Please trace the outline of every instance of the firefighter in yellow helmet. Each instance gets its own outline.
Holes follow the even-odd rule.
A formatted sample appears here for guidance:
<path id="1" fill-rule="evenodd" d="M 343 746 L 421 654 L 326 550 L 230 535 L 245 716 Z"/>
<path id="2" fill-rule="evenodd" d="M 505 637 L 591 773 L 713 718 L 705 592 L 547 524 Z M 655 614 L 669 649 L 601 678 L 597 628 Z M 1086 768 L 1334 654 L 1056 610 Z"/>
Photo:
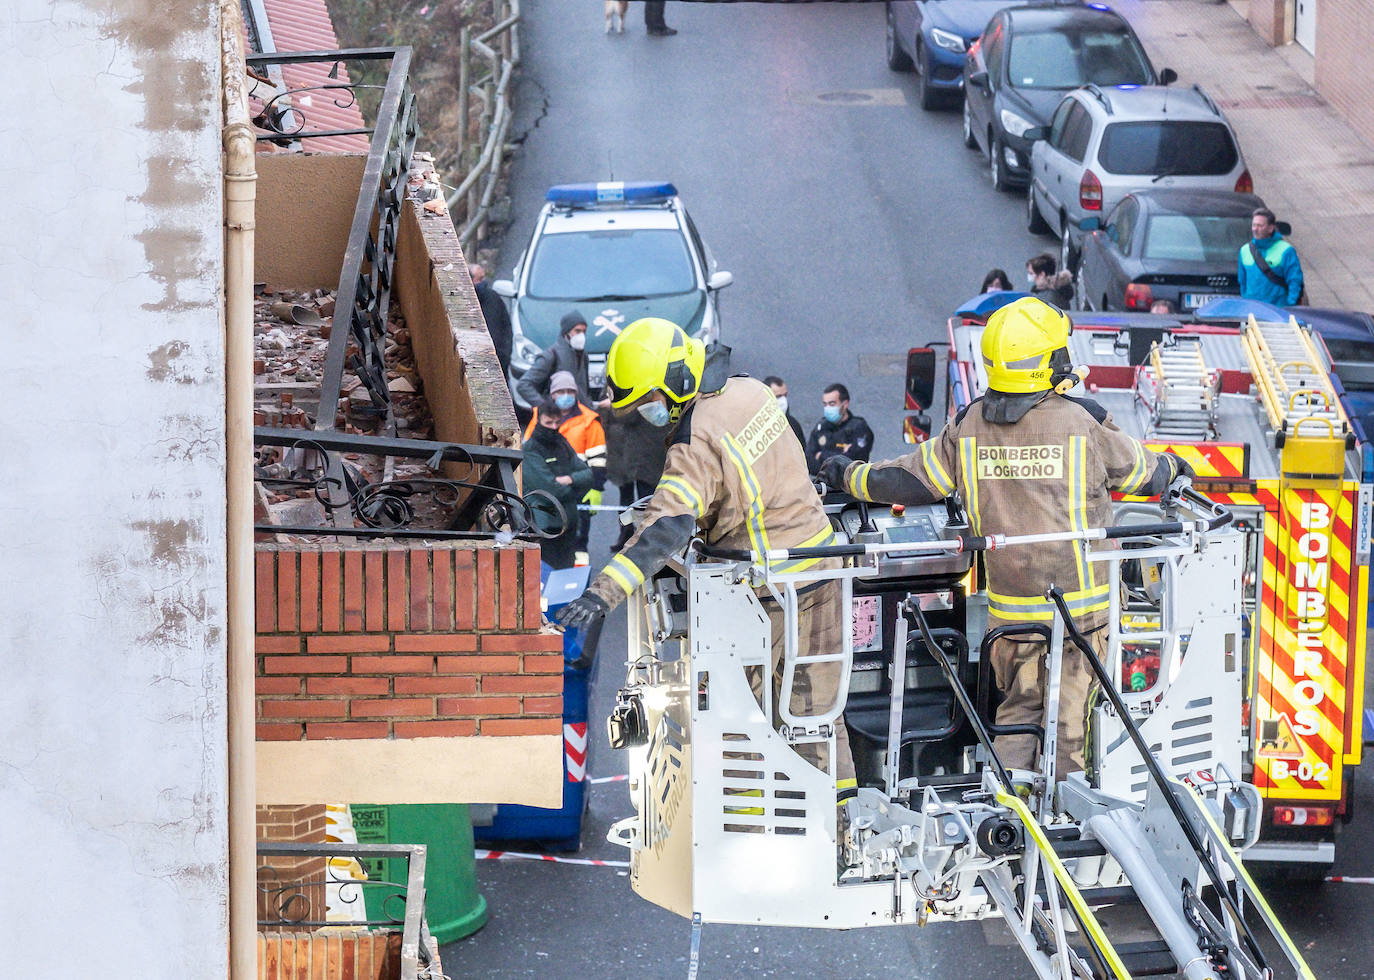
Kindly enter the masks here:
<path id="1" fill-rule="evenodd" d="M 632 538 L 604 567 L 583 595 L 559 613 L 564 625 L 585 625 L 615 607 L 688 545 L 695 533 L 719 547 L 755 551 L 818 546 L 833 543 L 833 532 L 808 473 L 803 451 L 769 387 L 748 377 L 723 377 L 729 366 L 707 361 L 703 345 L 670 321 L 646 317 L 627 326 L 611 347 L 606 365 L 613 411 L 636 411 L 650 424 L 661 427 L 669 444 L 664 472 Z M 842 649 L 839 583 L 831 580 L 802 591 L 799 600 L 798 654 L 803 656 Z M 828 709 L 843 694 L 837 663 L 799 667 L 791 708 L 800 714 Z M 854 768 L 842 717 L 836 725 L 836 758 L 832 769 L 821 744 L 800 744 L 799 755 L 833 774 L 842 798 L 855 793 Z M 781 676 L 783 613 L 771 599 L 764 602 L 771 618 L 775 692 Z M 835 558 L 774 562 L 779 572 L 839 564 Z M 762 676 L 750 679 L 759 693 Z"/>
<path id="2" fill-rule="evenodd" d="M 1151 452 L 1115 426 L 1106 410 L 1092 401 L 1066 396 L 1079 379 L 1067 351 L 1071 325 L 1065 313 L 1038 299 L 1026 296 L 1000 308 L 989 318 L 980 340 L 987 393 L 960 411 L 939 435 L 899 459 L 871 464 L 831 459 L 820 473 L 825 482 L 864 500 L 913 505 L 936 501 L 957 493 L 967 509 L 973 535 L 1044 533 L 1111 525 L 1111 491 L 1155 496 L 1192 472 L 1179 457 Z M 1105 572 L 1087 562 L 1077 544 L 1065 542 L 985 552 L 990 627 L 1053 623 L 1054 606 L 1044 595 L 1051 584 L 1062 589 L 1079 628 L 1089 633 L 1104 660 L 1109 586 Z M 999 725 L 1042 725 L 1045 677 L 1043 639 L 1009 636 L 996 640 L 989 659 L 1004 699 L 995 718 Z M 1064 644 L 1056 767 L 1059 776 L 1083 768 L 1084 722 L 1092 676 L 1076 646 Z M 1033 735 L 1002 735 L 995 742 L 1000 757 L 1009 767 L 1029 769 L 1037 763 L 1038 745 Z"/>

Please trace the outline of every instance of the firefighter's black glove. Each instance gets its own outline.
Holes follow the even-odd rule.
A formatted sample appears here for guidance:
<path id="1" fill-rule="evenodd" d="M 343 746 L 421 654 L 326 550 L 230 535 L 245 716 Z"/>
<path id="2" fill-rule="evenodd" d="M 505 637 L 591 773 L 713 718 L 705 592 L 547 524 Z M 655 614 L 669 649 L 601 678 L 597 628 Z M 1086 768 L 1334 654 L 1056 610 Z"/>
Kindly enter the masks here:
<path id="1" fill-rule="evenodd" d="M 1168 487 L 1165 494 L 1166 498 L 1177 499 L 1185 489 L 1190 488 L 1194 475 L 1194 470 L 1186 460 L 1172 453 L 1166 452 L 1164 456 L 1170 467 L 1171 473 Z"/>
<path id="2" fill-rule="evenodd" d="M 561 625 L 566 628 L 583 627 L 606 615 L 609 610 L 608 604 L 598 596 L 590 592 L 584 592 L 580 597 L 560 609 L 556 618 Z"/>
<path id="3" fill-rule="evenodd" d="M 845 487 L 844 477 L 845 471 L 853 461 L 844 455 L 833 455 L 824 460 L 819 469 L 818 475 L 821 482 L 832 489 L 844 491 Z"/>

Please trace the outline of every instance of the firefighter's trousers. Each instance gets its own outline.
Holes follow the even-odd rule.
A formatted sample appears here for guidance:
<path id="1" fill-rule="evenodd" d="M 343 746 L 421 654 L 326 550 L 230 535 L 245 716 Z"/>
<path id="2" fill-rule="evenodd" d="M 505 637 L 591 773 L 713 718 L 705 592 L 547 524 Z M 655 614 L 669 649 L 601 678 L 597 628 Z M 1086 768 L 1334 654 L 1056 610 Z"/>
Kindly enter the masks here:
<path id="1" fill-rule="evenodd" d="M 996 712 L 996 724 L 1043 724 L 1046 687 L 1048 683 L 1047 644 L 1038 638 L 1025 640 L 1003 637 L 994 643 L 990 657 L 995 680 L 1005 699 Z M 1058 777 L 1083 769 L 1086 709 L 1093 676 L 1080 650 L 1066 638 L 1063 646 L 1056 759 L 1056 773 Z M 1003 764 L 1010 768 L 1034 769 L 1038 760 L 1039 748 L 1033 735 L 997 736 L 994 745 Z M 1103 627 L 1087 635 L 1100 659 L 1106 663 L 1107 630 Z"/>
<path id="2" fill-rule="evenodd" d="M 845 619 L 841 605 L 842 592 L 840 582 L 828 581 L 806 592 L 798 597 L 798 656 L 840 652 Z M 799 667 L 796 671 L 790 708 L 795 715 L 802 715 L 829 709 L 843 690 L 847 693 L 848 677 L 841 677 L 842 664 L 824 663 Z M 771 600 L 764 603 L 771 622 L 771 651 L 773 726 L 775 731 L 782 723 L 777 711 L 783 671 L 784 647 L 784 615 L 777 603 Z M 842 715 L 835 720 L 836 761 L 833 772 L 840 790 L 854 787 L 855 770 L 846 727 Z M 825 743 L 801 743 L 795 747 L 801 757 L 822 770 L 830 771 Z M 761 676 L 751 669 L 749 680 L 756 697 L 761 700 Z"/>

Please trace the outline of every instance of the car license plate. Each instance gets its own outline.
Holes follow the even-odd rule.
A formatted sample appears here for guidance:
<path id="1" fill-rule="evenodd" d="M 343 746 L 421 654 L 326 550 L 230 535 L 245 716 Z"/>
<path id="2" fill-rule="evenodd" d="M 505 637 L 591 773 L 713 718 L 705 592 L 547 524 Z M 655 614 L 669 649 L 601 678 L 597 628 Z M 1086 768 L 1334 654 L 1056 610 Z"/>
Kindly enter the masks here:
<path id="1" fill-rule="evenodd" d="M 1189 293 L 1184 293 L 1182 297 L 1184 307 L 1191 309 L 1195 309 L 1200 306 L 1211 301 L 1221 299 L 1239 299 L 1239 295 L 1233 294 Z"/>

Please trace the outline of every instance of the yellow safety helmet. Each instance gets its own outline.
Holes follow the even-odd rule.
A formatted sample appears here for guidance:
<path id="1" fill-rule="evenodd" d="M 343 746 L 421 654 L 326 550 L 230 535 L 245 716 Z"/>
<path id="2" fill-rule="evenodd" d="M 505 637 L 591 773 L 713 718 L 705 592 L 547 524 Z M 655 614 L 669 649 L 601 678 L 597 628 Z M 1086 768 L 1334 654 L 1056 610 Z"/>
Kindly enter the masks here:
<path id="1" fill-rule="evenodd" d="M 664 318 L 650 317 L 634 321 L 622 331 L 611 346 L 607 360 L 607 380 L 611 390 L 612 408 L 624 413 L 654 391 L 660 391 L 665 395 L 672 420 L 680 417 L 683 407 L 698 393 L 705 364 L 705 347 L 701 341 L 691 338 L 676 324 Z"/>
<path id="2" fill-rule="evenodd" d="M 981 339 L 981 350 L 989 388 L 1007 394 L 1028 394 L 1049 390 L 1073 372 L 1066 345 L 1073 325 L 1062 311 L 1034 297 L 1024 297 L 998 309 L 989 317 Z"/>

